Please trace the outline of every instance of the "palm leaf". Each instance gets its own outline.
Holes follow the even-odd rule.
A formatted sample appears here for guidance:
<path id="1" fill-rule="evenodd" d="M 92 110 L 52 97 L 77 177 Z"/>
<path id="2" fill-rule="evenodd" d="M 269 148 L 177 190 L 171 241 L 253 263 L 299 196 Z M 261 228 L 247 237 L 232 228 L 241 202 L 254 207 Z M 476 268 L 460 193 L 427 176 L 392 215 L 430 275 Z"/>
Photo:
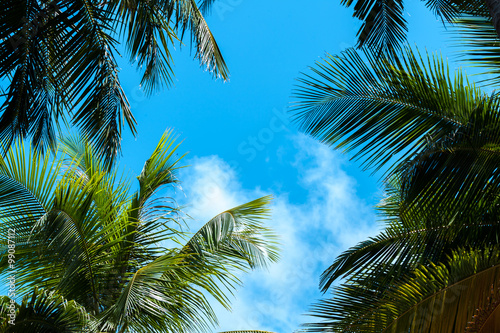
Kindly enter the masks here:
<path id="1" fill-rule="evenodd" d="M 422 266 L 413 273 L 410 277 L 394 286 L 389 286 L 389 291 L 381 297 L 375 298 L 371 301 L 367 298 L 363 298 L 364 304 L 358 299 L 347 299 L 339 297 L 318 303 L 313 309 L 314 315 L 324 320 L 320 323 L 307 325 L 307 331 L 314 332 L 352 332 L 453 332 L 466 329 L 479 308 L 485 309 L 495 300 L 499 299 L 500 267 L 498 248 L 486 248 L 484 250 L 454 251 L 445 263 L 433 264 Z M 338 295 L 347 296 L 357 295 L 352 290 L 357 289 L 356 285 L 345 284 Z M 362 286 L 359 291 L 363 290 Z"/>
<path id="2" fill-rule="evenodd" d="M 406 40 L 407 24 L 403 16 L 404 12 L 403 0 L 359 0 L 355 2 L 353 16 L 363 21 L 362 25 L 358 32 L 358 47 L 364 47 L 372 49 L 376 53 L 382 52 L 386 54 L 390 54 L 395 50 Z M 353 0 L 342 0 L 341 4 L 347 7 L 353 5 Z"/>
<path id="3" fill-rule="evenodd" d="M 480 201 L 483 207 L 493 207 L 492 203 L 497 196 L 498 171 L 496 167 L 500 134 L 498 117 L 499 101 L 497 94 L 485 95 L 458 71 L 453 79 L 445 62 L 438 58 L 423 60 L 407 48 L 405 55 L 392 62 L 387 57 L 376 60 L 372 52 L 365 51 L 366 59 L 351 49 L 340 56 L 330 56 L 311 69 L 314 75 L 305 74 L 295 95 L 300 99 L 295 108 L 295 117 L 302 125 L 302 129 L 325 143 L 354 152 L 354 158 L 363 159 L 365 168 L 379 169 L 393 163 L 386 176 L 398 178 L 401 185 L 404 206 L 409 210 L 413 209 L 429 216 L 445 211 L 449 214 L 448 219 L 468 211 Z"/>
<path id="4" fill-rule="evenodd" d="M 206 255 L 219 255 L 224 260 L 229 260 L 237 267 L 243 268 L 248 265 L 251 268 L 264 267 L 270 262 L 274 262 L 279 259 L 278 250 L 276 246 L 276 235 L 268 228 L 263 225 L 263 220 L 269 217 L 269 211 L 266 206 L 270 204 L 271 196 L 266 196 L 226 211 L 215 217 L 196 232 L 183 248 L 182 252 L 204 257 Z"/>
<path id="5" fill-rule="evenodd" d="M 158 258 L 149 264 L 139 269 L 128 278 L 128 282 L 114 305 L 100 316 L 100 330 L 115 330 L 119 327 L 136 327 L 140 330 L 147 329 L 151 331 L 166 331 L 173 330 L 182 332 L 193 327 L 206 331 L 216 322 L 215 316 L 203 295 L 190 285 L 192 281 L 191 272 L 185 270 L 185 266 L 182 262 L 184 258 L 176 253 L 170 252 Z"/>
<path id="6" fill-rule="evenodd" d="M 172 59 L 168 47 L 178 39 L 182 40 L 185 32 L 189 31 L 196 50 L 196 56 L 202 65 L 216 77 L 228 79 L 228 70 L 219 48 L 199 8 L 194 0 L 179 0 L 173 1 L 155 0 L 148 2 L 140 2 L 128 1 L 119 3 L 115 0 L 115 5 L 119 10 L 123 19 L 128 25 L 126 29 L 127 46 L 130 53 L 131 60 L 137 60 L 138 68 L 145 68 L 142 80 L 146 91 L 150 93 L 164 84 L 170 84 L 172 80 Z M 205 4 L 204 9 L 208 8 L 210 4 Z"/>
<path id="7" fill-rule="evenodd" d="M 452 31 L 457 35 L 457 39 L 460 43 L 460 47 L 465 48 L 464 55 L 460 57 L 473 66 L 482 69 L 477 75 L 481 75 L 482 81 L 489 85 L 496 86 L 500 81 L 500 72 L 499 68 L 500 58 L 500 46 L 497 33 L 492 24 L 491 17 L 463 17 L 456 20 L 457 28 Z"/>
<path id="8" fill-rule="evenodd" d="M 189 31 L 199 62 L 217 77 L 228 78 L 228 70 L 216 41 L 194 0 L 169 1 L 165 0 L 140 1 L 116 0 L 102 2 L 94 0 L 54 0 L 50 1 L 30 0 L 16 1 L 6 0 L 0 4 L 0 75 L 7 85 L 0 106 L 0 142 L 5 150 L 17 139 L 30 137 L 34 146 L 43 151 L 56 148 L 56 136 L 61 124 L 70 122 L 79 128 L 86 140 L 93 143 L 96 154 L 111 164 L 120 151 L 121 132 L 126 125 L 134 135 L 136 123 L 118 76 L 119 70 L 116 60 L 118 40 L 116 32 L 121 32 L 133 62 L 137 61 L 138 67 L 144 70 L 142 84 L 149 93 L 172 80 L 172 60 L 170 51 L 178 37 Z"/>
<path id="9" fill-rule="evenodd" d="M 0 323 L 0 331 L 7 333 L 12 332 L 35 333 L 61 331 L 78 333 L 83 332 L 89 332 L 89 326 L 91 317 L 82 306 L 73 301 L 69 301 L 57 293 L 34 287 L 32 293 L 26 295 L 22 300 L 21 304 L 16 304 L 16 309 L 14 325 L 10 324 L 5 318 L 6 310 L 9 303 L 9 298 L 4 298 L 0 300 L 2 321 Z"/>
<path id="10" fill-rule="evenodd" d="M 255 330 L 239 330 L 237 331 L 230 331 L 218 332 L 221 333 L 274 333 L 269 331 Z"/>

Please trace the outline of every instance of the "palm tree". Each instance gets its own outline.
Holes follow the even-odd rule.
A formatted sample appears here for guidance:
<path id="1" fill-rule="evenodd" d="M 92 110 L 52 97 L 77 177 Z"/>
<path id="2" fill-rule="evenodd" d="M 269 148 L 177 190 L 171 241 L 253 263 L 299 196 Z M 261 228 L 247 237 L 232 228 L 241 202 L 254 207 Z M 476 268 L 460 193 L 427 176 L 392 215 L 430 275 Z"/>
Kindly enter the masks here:
<path id="1" fill-rule="evenodd" d="M 460 332 L 489 332 L 500 305 L 499 211 L 500 179 L 500 97 L 495 93 L 488 95 L 469 82 L 461 71 L 451 74 L 445 62 L 439 56 L 423 57 L 406 47 L 401 57 L 378 57 L 371 51 L 357 52 L 351 49 L 338 56 L 327 56 L 299 80 L 301 84 L 297 91 L 296 119 L 307 133 L 324 142 L 354 153 L 354 158 L 363 160 L 364 168 L 383 171 L 387 196 L 379 207 L 386 227 L 382 233 L 344 252 L 321 276 L 321 288 L 327 292 L 338 278 L 345 278 L 344 282 L 334 288 L 332 297 L 321 301 L 313 307 L 313 315 L 320 318 L 320 322 L 306 325 L 311 332 Z"/>
<path id="2" fill-rule="evenodd" d="M 16 298 L 23 301 L 15 304 L 15 326 L 4 319 L 10 302 L 5 296 L 2 300 L 2 332 L 173 332 L 208 331 L 218 323 L 209 298 L 230 309 L 230 295 L 240 283 L 235 272 L 262 267 L 278 259 L 276 236 L 263 223 L 269 214 L 270 197 L 264 197 L 228 210 L 214 217 L 192 235 L 184 230 L 184 218 L 172 195 L 183 156 L 178 156 L 178 146 L 168 131 L 160 141 L 138 177 L 138 188 L 131 193 L 131 184 L 105 160 L 98 158 L 89 144 L 77 137 L 62 138 L 58 156 L 41 155 L 36 149 L 19 144 L 9 150 L 5 158 L 0 159 L 0 179 L 1 235 L 15 232 L 15 249 L 14 262 L 9 262 L 7 237 L 3 237 L 0 246 L 2 273 L 15 276 Z"/>
<path id="3" fill-rule="evenodd" d="M 341 4 L 347 7 L 354 6 L 353 18 L 354 16 L 363 22 L 357 34 L 359 47 L 371 48 L 372 50 L 390 54 L 399 49 L 402 44 L 406 39 L 406 33 L 408 29 L 406 20 L 404 16 L 405 9 L 403 0 L 341 0 Z M 488 33 L 492 32 L 492 35 L 486 38 L 500 37 L 500 3 L 494 0 L 424 0 L 426 6 L 432 11 L 435 16 L 440 18 L 446 24 L 450 24 L 461 23 L 461 19 L 468 18 L 478 19 L 486 23 Z"/>
<path id="4" fill-rule="evenodd" d="M 217 77 L 228 78 L 227 68 L 218 46 L 202 14 L 210 9 L 211 1 L 200 1 L 200 9 L 194 0 L 152 0 L 148 1 L 120 0 L 6 0 L 0 2 L 0 75 L 3 85 L 2 93 L 3 101 L 0 108 L 0 141 L 4 151 L 18 138 L 31 137 L 33 145 L 42 150 L 55 147 L 57 130 L 62 123 L 70 123 L 79 127 L 84 137 L 94 145 L 96 154 L 110 160 L 119 153 L 121 132 L 125 124 L 135 134 L 135 121 L 126 96 L 120 83 L 116 58 L 118 54 L 119 40 L 123 40 L 125 50 L 142 75 L 141 85 L 148 94 L 171 82 L 173 75 L 170 49 L 189 31 L 199 62 Z"/>

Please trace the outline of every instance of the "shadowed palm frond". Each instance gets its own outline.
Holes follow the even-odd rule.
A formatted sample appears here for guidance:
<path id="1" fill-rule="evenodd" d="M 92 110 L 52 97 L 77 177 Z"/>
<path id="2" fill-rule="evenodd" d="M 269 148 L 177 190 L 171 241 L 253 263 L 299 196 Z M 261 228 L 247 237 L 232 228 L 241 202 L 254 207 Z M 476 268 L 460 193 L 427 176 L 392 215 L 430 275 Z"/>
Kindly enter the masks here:
<path id="1" fill-rule="evenodd" d="M 200 0 L 198 6 L 203 15 L 205 15 L 209 14 L 213 6 L 213 4 L 218 0 Z"/>
<path id="2" fill-rule="evenodd" d="M 173 76 L 171 50 L 176 40 L 182 40 L 185 33 L 190 35 L 200 63 L 216 77 L 228 78 L 228 70 L 216 41 L 194 0 L 163 0 L 141 1 L 115 0 L 108 1 L 86 0 L 54 0 L 50 1 L 32 0 L 7 0 L 0 3 L 0 75 L 3 84 L 0 105 L 0 142 L 5 152 L 16 139 L 30 137 L 34 146 L 43 151 L 55 149 L 57 133 L 61 124 L 71 124 L 77 126 L 86 140 L 93 143 L 95 154 L 111 163 L 119 153 L 122 129 L 127 126 L 134 135 L 136 122 L 119 78 L 119 70 L 116 59 L 119 42 L 123 39 L 130 54 L 130 61 L 136 63 L 143 72 L 142 85 L 147 93 L 151 93 L 165 84 L 171 83 Z"/>
<path id="3" fill-rule="evenodd" d="M 354 279 L 368 273 L 376 283 L 389 285 L 403 276 L 414 270 L 416 266 L 430 261 L 435 262 L 442 262 L 452 251 L 464 246 L 475 248 L 494 243 L 500 236 L 500 231 L 493 217 L 488 215 L 479 216 L 465 220 L 448 220 L 443 216 L 437 216 L 432 220 L 424 220 L 407 218 L 399 218 L 388 221 L 385 230 L 380 234 L 360 243 L 346 251 L 336 258 L 333 264 L 322 273 L 320 283 L 323 292 L 325 292 L 340 278 Z M 383 276 L 378 276 L 379 272 Z"/>
<path id="4" fill-rule="evenodd" d="M 179 0 L 173 1 L 155 0 L 150 2 L 120 1 L 115 1 L 114 8 L 118 8 L 121 16 L 126 25 L 122 30 L 126 35 L 128 51 L 132 62 L 136 61 L 139 69 L 144 68 L 142 83 L 147 93 L 151 93 L 156 89 L 164 84 L 170 85 L 172 81 L 172 59 L 168 48 L 178 39 L 182 40 L 185 32 L 189 32 L 196 51 L 195 57 L 199 60 L 201 65 L 211 72 L 216 77 L 220 77 L 224 80 L 228 80 L 228 70 L 218 46 L 200 10 L 194 0 Z M 210 9 L 211 3 L 203 3 L 203 11 Z"/>
<path id="5" fill-rule="evenodd" d="M 483 1 L 472 0 L 427 0 L 426 5 L 436 16 L 441 18 L 443 22 L 452 23 L 452 24 L 456 23 L 456 20 L 461 18 L 465 16 L 473 16 L 490 17 L 490 13 L 488 8 Z"/>
<path id="6" fill-rule="evenodd" d="M 9 323 L 9 317 L 5 318 L 10 301 L 8 297 L 0 298 L 0 313 L 1 317 L 0 326 L 1 331 L 7 333 L 33 333 L 61 331 L 71 333 L 91 332 L 90 327 L 92 318 L 83 307 L 73 301 L 69 301 L 60 295 L 54 292 L 35 287 L 32 292 L 23 297 L 21 304 L 15 304 L 15 319 L 11 320 L 14 324 Z"/>
<path id="7" fill-rule="evenodd" d="M 402 45 L 406 42 L 407 26 L 407 22 L 405 18 L 404 1 L 400 0 L 342 0 L 341 4 L 347 7 L 354 6 L 353 17 L 357 18 L 363 22 L 357 34 L 358 40 L 356 46 L 370 49 L 376 54 L 382 53 L 387 56 L 400 51 Z M 455 23 L 455 20 L 466 15 L 489 17 L 491 18 L 489 10 L 483 1 L 473 0 L 425 0 L 426 6 L 438 17 L 445 23 Z"/>
<path id="8" fill-rule="evenodd" d="M 376 53 L 383 52 L 381 53 L 389 54 L 398 49 L 401 44 L 406 40 L 407 24 L 403 16 L 404 12 L 403 0 L 357 0 L 354 5 L 354 12 L 352 16 L 364 21 L 358 33 L 358 46 L 372 49 Z M 353 0 L 342 0 L 342 4 L 347 7 L 353 4 Z"/>

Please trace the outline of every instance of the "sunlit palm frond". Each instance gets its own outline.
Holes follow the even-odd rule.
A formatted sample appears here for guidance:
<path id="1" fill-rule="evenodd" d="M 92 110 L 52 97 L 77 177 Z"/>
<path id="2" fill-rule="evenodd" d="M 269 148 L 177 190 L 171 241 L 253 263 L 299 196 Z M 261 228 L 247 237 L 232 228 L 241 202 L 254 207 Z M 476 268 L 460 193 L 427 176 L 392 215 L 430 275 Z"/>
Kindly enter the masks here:
<path id="1" fill-rule="evenodd" d="M 274 236 L 270 230 L 262 226 L 261 221 L 268 213 L 265 207 L 269 202 L 269 198 L 262 198 L 250 203 L 231 209 L 213 219 L 200 229 L 179 252 L 163 255 L 129 276 L 127 285 L 117 302 L 102 318 L 102 328 L 125 326 L 130 327 L 148 327 L 153 331 L 158 328 L 150 318 L 156 318 L 156 322 L 181 332 L 193 325 L 198 329 L 209 331 L 218 321 L 204 293 L 208 293 L 225 306 L 229 308 L 229 300 L 224 290 L 233 291 L 238 280 L 234 273 L 235 269 L 243 270 L 247 267 L 258 267 L 277 260 L 277 251 L 273 240 Z"/>
<path id="2" fill-rule="evenodd" d="M 176 3 L 176 25 L 175 27 L 180 29 L 182 35 L 188 29 L 191 33 L 191 41 L 195 44 L 196 52 L 196 57 L 204 67 L 216 77 L 219 77 L 226 81 L 229 77 L 229 74 L 227 66 L 217 43 L 202 14 L 196 4 L 195 0 L 179 0 L 174 2 Z"/>
<path id="3" fill-rule="evenodd" d="M 263 225 L 263 221 L 270 216 L 268 206 L 271 199 L 269 195 L 226 211 L 215 217 L 196 232 L 183 248 L 182 253 L 189 253 L 202 258 L 205 254 L 220 256 L 220 259 L 232 262 L 235 267 L 248 267 L 253 268 L 262 267 L 266 267 L 268 263 L 277 261 L 279 258 L 277 244 L 277 237 L 272 230 Z"/>
<path id="4" fill-rule="evenodd" d="M 165 186 L 175 186 L 178 182 L 177 173 L 178 169 L 184 167 L 180 164 L 184 155 L 178 156 L 177 150 L 178 146 L 171 131 L 166 131 L 163 135 L 150 157 L 145 163 L 143 169 L 138 177 L 139 189 L 133 193 L 123 218 L 127 221 L 125 233 L 121 246 L 122 255 L 124 260 L 119 270 L 125 272 L 130 260 L 141 262 L 151 260 L 155 254 L 161 253 L 165 250 L 161 244 L 164 241 L 174 239 L 181 234 L 179 230 L 181 215 L 174 198 L 156 195 L 158 191 Z"/>
<path id="5" fill-rule="evenodd" d="M 2 233 L 7 234 L 9 227 L 16 230 L 15 247 L 16 290 L 19 295 L 28 297 L 33 287 L 42 287 L 81 305 L 93 318 L 89 324 L 89 330 L 168 332 L 211 331 L 218 322 L 209 300 L 212 297 L 229 309 L 229 298 L 239 281 L 236 272 L 264 266 L 278 259 L 275 234 L 263 224 L 268 215 L 269 197 L 265 197 L 226 211 L 212 219 L 179 248 L 167 248 L 180 243 L 183 233 L 180 227 L 181 216 L 177 205 L 158 190 L 178 183 L 177 171 L 181 166 L 176 144 L 171 132 L 167 130 L 138 177 L 139 187 L 136 192 L 130 193 L 130 183 L 120 180 L 116 167 L 97 156 L 92 145 L 78 137 L 63 138 L 58 156 L 44 155 L 19 143 L 15 150 L 11 147 L 6 157 L 0 159 L 0 200 L 4 214 L 0 215 Z M 4 238 L 0 243 L 1 267 L 6 268 L 8 245 Z M 50 322 L 51 314 L 44 314 Z"/>
<path id="6" fill-rule="evenodd" d="M 177 177 L 178 169 L 184 167 L 179 163 L 185 155 L 179 155 L 176 149 L 180 146 L 175 141 L 172 131 L 168 130 L 163 134 L 157 146 L 149 158 L 144 165 L 143 169 L 138 177 L 140 188 L 138 195 L 138 199 L 141 205 L 145 203 L 148 199 L 152 197 L 157 190 L 163 186 L 168 185 L 172 185 L 178 182 Z"/>
<path id="7" fill-rule="evenodd" d="M 365 167 L 379 168 L 397 158 L 403 161 L 426 148 L 426 135 L 430 134 L 435 138 L 442 138 L 467 125 L 468 115 L 475 107 L 476 101 L 484 98 L 479 89 L 473 86 L 467 86 L 467 82 L 462 73 L 458 71 L 453 80 L 443 59 L 436 57 L 425 60 L 409 49 L 397 62 L 385 57 L 376 58 L 372 52 L 364 50 L 364 55 L 351 49 L 338 56 L 330 56 L 320 61 L 299 79 L 300 84 L 293 95 L 298 99 L 294 111 L 294 118 L 305 132 L 328 144 L 351 151 L 355 151 L 355 158 L 363 158 Z"/>
<path id="8" fill-rule="evenodd" d="M 218 332 L 221 333 L 274 333 L 274 332 L 258 330 L 239 330 L 237 331 L 230 331 Z"/>
<path id="9" fill-rule="evenodd" d="M 400 177 L 403 198 L 408 207 L 417 205 L 422 213 L 433 214 L 446 209 L 450 218 L 459 212 L 464 212 L 483 198 L 488 198 L 490 206 L 493 198 L 497 197 L 498 171 L 496 167 L 500 134 L 499 99 L 496 94 L 487 96 L 467 80 L 460 71 L 451 76 L 444 60 L 435 57 L 424 60 L 407 48 L 405 55 L 392 62 L 387 58 L 375 59 L 371 52 L 365 52 L 365 58 L 351 49 L 340 56 L 330 56 L 311 69 L 313 74 L 304 75 L 296 94 L 299 99 L 294 114 L 304 130 L 325 143 L 354 152 L 354 158 L 361 159 L 366 168 L 372 167 L 376 170 L 394 162 L 388 172 L 389 177 Z"/>
<path id="10" fill-rule="evenodd" d="M 129 275 L 125 287 L 113 306 L 103 313 L 100 318 L 101 330 L 110 329 L 115 330 L 119 327 L 137 327 L 140 331 L 149 328 L 154 332 L 158 331 L 165 332 L 172 330 L 183 332 L 188 328 L 194 327 L 205 331 L 216 322 L 215 316 L 202 294 L 190 285 L 193 279 L 190 270 L 186 270 L 183 262 L 183 257 L 174 252 L 170 252 L 159 257 L 152 262 Z"/>
<path id="11" fill-rule="evenodd" d="M 373 297 L 371 302 L 368 297 L 359 298 L 364 288 L 353 285 L 345 284 L 341 287 L 338 294 L 331 299 L 319 302 L 313 309 L 313 315 L 323 320 L 319 323 L 306 325 L 309 332 L 452 332 L 458 330 L 465 330 L 476 314 L 478 308 L 485 308 L 494 300 L 500 298 L 500 269 L 499 252 L 497 248 L 487 247 L 481 250 L 457 250 L 443 263 L 423 265 L 404 280 L 394 285 L 387 285 L 388 291 L 381 296 Z M 357 288 L 360 293 L 353 293 Z"/>
<path id="12" fill-rule="evenodd" d="M 29 240 L 35 224 L 46 217 L 47 212 L 51 209 L 53 203 L 55 190 L 62 166 L 61 161 L 48 155 L 43 156 L 32 147 L 28 147 L 19 142 L 8 151 L 7 155 L 0 159 L 0 195 L 1 213 L 0 234 L 5 235 L 13 235 L 11 240 L 15 246 L 15 250 L 18 257 L 16 261 L 16 267 L 19 271 L 19 279 L 23 272 L 32 272 L 33 268 L 29 259 L 37 250 L 36 243 Z M 3 270 L 7 268 L 7 238 L 3 237 L 0 243 L 0 253 L 2 254 L 0 264 Z M 18 290 L 22 295 L 22 289 L 20 284 Z"/>

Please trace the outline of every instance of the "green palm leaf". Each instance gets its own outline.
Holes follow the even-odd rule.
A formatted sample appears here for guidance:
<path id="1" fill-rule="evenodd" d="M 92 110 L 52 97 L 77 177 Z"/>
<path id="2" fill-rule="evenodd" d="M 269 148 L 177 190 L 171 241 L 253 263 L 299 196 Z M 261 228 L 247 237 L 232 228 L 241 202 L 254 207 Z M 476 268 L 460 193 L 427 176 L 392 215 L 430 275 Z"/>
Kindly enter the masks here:
<path id="1" fill-rule="evenodd" d="M 357 34 L 358 40 L 357 46 L 371 49 L 375 54 L 382 53 L 389 55 L 396 53 L 401 49 L 401 45 L 406 43 L 407 23 L 404 17 L 404 2 L 400 0 L 342 0 L 341 4 L 347 7 L 354 5 L 353 17 L 357 18 L 363 22 Z M 458 0 L 425 0 L 426 6 L 438 17 L 445 23 L 453 23 L 459 18 L 468 15 L 483 17 L 491 19 L 490 12 L 488 8 L 483 1 Z"/>
<path id="2" fill-rule="evenodd" d="M 403 16 L 404 12 L 404 5 L 402 0 L 360 0 L 355 2 L 353 16 L 363 21 L 362 25 L 358 32 L 358 46 L 372 49 L 376 52 L 380 52 L 389 54 L 396 50 L 406 40 L 407 24 Z M 354 1 L 350 0 L 342 0 L 341 4 L 347 7 L 352 5 Z"/>
<path id="3" fill-rule="evenodd" d="M 498 67 L 500 60 L 499 46 L 498 36 L 495 29 L 492 24 L 491 17 L 463 17 L 456 20 L 457 26 L 452 32 L 457 34 L 457 38 L 461 46 L 465 48 L 464 54 L 461 58 L 473 66 L 482 69 L 478 74 L 483 78 L 481 82 L 494 86 L 498 85 L 500 74 Z"/>
<path id="4" fill-rule="evenodd" d="M 115 165 L 100 158 L 94 147 L 84 139 L 77 137 L 62 138 L 57 156 L 45 155 L 20 143 L 10 149 L 5 157 L 0 159 L 0 201 L 2 208 L 0 231 L 7 235 L 7 229 L 16 229 L 15 250 L 16 288 L 19 295 L 29 296 L 34 287 L 40 287 L 79 305 L 93 317 L 88 324 L 89 331 L 171 332 L 210 331 L 217 323 L 217 318 L 208 299 L 213 298 L 229 309 L 230 297 L 239 282 L 236 272 L 264 266 L 279 259 L 275 234 L 263 224 L 268 215 L 269 196 L 262 198 L 226 211 L 212 219 L 179 248 L 170 246 L 181 243 L 186 233 L 182 229 L 183 216 L 173 198 L 165 197 L 161 190 L 178 184 L 177 170 L 181 167 L 181 158 L 177 154 L 178 147 L 171 132 L 166 131 L 138 177 L 139 188 L 132 193 L 129 181 L 123 181 Z M 7 269 L 7 245 L 5 239 L 0 244 L 0 268 Z M 62 309 L 58 300 L 50 310 L 57 314 Z M 51 322 L 51 311 L 40 314 Z"/>
<path id="5" fill-rule="evenodd" d="M 0 312 L 2 320 L 0 323 L 0 330 L 5 333 L 16 332 L 23 333 L 62 332 L 72 332 L 77 333 L 86 332 L 90 332 L 89 327 L 91 321 L 91 317 L 82 306 L 73 301 L 69 301 L 56 293 L 41 289 L 35 287 L 32 293 L 26 295 L 22 300 L 21 304 L 16 304 L 16 310 L 14 324 L 9 323 L 5 318 L 7 306 L 10 302 L 7 297 L 0 299 Z"/>
<path id="6" fill-rule="evenodd" d="M 270 262 L 275 262 L 279 259 L 276 236 L 271 230 L 263 225 L 263 221 L 269 216 L 268 206 L 271 198 L 267 196 L 226 211 L 218 215 L 208 222 L 194 234 L 179 252 L 180 256 L 186 256 L 187 269 L 192 270 L 191 276 L 197 277 L 192 282 L 212 296 L 226 308 L 230 309 L 230 303 L 225 291 L 233 292 L 239 281 L 234 271 L 242 271 L 267 266 Z"/>
<path id="7" fill-rule="evenodd" d="M 114 0 L 105 2 L 94 0 L 55 0 L 51 1 L 31 0 L 15 1 L 7 0 L 0 3 L 0 75 L 7 86 L 2 92 L 0 108 L 0 142 L 6 150 L 16 139 L 30 137 L 34 145 L 40 150 L 55 149 L 57 133 L 61 125 L 70 123 L 78 127 L 86 140 L 92 143 L 96 154 L 111 163 L 119 153 L 122 129 L 126 126 L 135 135 L 135 121 L 128 101 L 120 82 L 116 58 L 119 41 L 123 38 L 131 59 L 143 72 L 142 84 L 149 94 L 163 85 L 171 83 L 173 76 L 171 50 L 176 40 L 181 40 L 187 31 L 191 37 L 199 62 L 217 77 L 228 78 L 228 70 L 216 41 L 194 0 L 160 0 L 144 1 Z"/>
<path id="8" fill-rule="evenodd" d="M 388 177 L 396 178 L 401 185 L 403 206 L 408 210 L 415 209 L 430 216 L 444 212 L 449 214 L 447 219 L 452 219 L 457 213 L 464 214 L 480 201 L 482 209 L 493 206 L 492 202 L 497 196 L 498 171 L 496 167 L 497 163 L 500 132 L 498 112 L 499 100 L 497 95 L 488 96 L 473 85 L 458 71 L 453 79 L 444 60 L 435 57 L 424 60 L 407 48 L 405 55 L 393 62 L 386 57 L 376 59 L 371 52 L 365 51 L 365 58 L 351 49 L 340 56 L 330 56 L 311 70 L 313 74 L 305 74 L 295 95 L 299 98 L 295 111 L 296 120 L 300 122 L 303 130 L 326 143 L 353 152 L 356 159 L 363 159 L 365 168 L 379 169 L 394 162 L 387 172 Z"/>
<path id="9" fill-rule="evenodd" d="M 382 296 L 374 298 L 367 297 L 359 298 L 365 287 L 354 284 L 344 284 L 337 295 L 350 297 L 346 298 L 335 297 L 328 301 L 320 303 L 313 308 L 314 315 L 322 319 L 321 323 L 306 325 L 310 332 L 453 332 L 471 327 L 478 309 L 490 309 L 490 314 L 497 308 L 492 306 L 499 298 L 500 268 L 498 248 L 487 248 L 483 250 L 456 251 L 448 258 L 447 263 L 426 265 L 419 268 L 407 279 L 392 286 L 388 286 L 388 292 Z M 490 325 L 487 320 L 482 325 Z"/>

